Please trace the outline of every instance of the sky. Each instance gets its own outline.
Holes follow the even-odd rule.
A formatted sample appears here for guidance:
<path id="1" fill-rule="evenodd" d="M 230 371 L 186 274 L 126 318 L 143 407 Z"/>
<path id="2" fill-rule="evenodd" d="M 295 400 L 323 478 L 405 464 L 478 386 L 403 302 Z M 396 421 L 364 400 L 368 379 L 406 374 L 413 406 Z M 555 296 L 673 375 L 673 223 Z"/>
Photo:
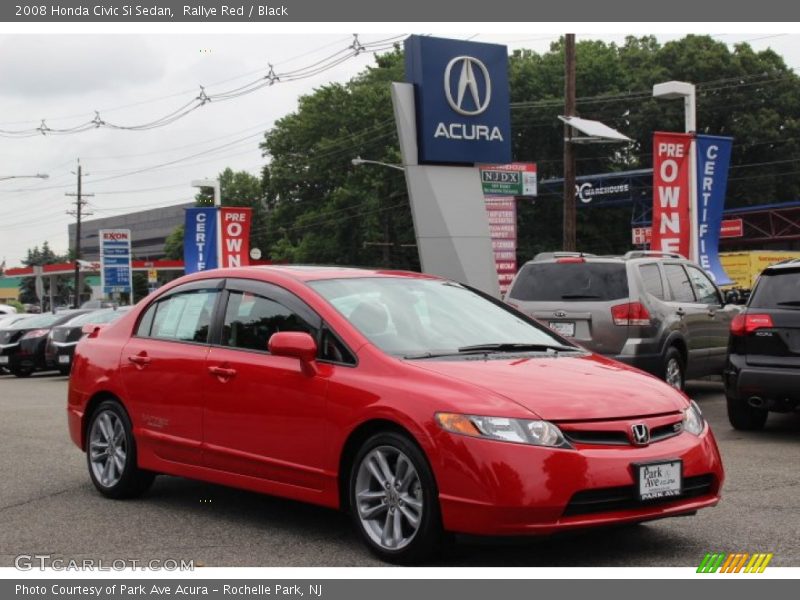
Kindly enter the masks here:
<path id="1" fill-rule="evenodd" d="M 226 167 L 258 174 L 265 161 L 258 147 L 264 132 L 278 119 L 296 110 L 299 97 L 331 81 L 344 83 L 374 61 L 373 53 L 365 52 L 313 77 L 289 82 L 283 81 L 228 101 L 212 101 L 170 125 L 146 131 L 94 129 L 71 135 L 36 135 L 24 138 L 0 136 L 0 264 L 5 260 L 8 267 L 19 266 L 27 249 L 47 241 L 57 253 L 67 252 L 67 225 L 75 219 L 67 214 L 74 199 L 64 194 L 76 192 L 76 168 L 79 157 L 84 172 L 83 193 L 91 193 L 88 220 L 192 201 L 195 191 L 190 185 L 190 180 L 214 177 Z M 97 110 L 103 120 L 124 126 L 146 123 L 175 111 L 204 91 L 211 96 L 229 91 L 268 74 L 270 63 L 277 74 L 306 68 L 337 53 L 340 58 L 353 40 L 352 34 L 214 34 L 14 35 L 0 33 L 0 131 L 39 128 L 43 118 L 48 128 L 68 128 L 93 119 Z M 788 66 L 800 70 L 800 35 L 752 32 L 748 34 L 717 34 L 713 37 L 730 45 L 745 40 L 758 50 L 770 47 L 783 56 Z M 521 32 L 442 36 L 508 44 L 510 49 L 526 47 L 543 53 L 561 34 L 540 34 Z M 360 43 L 386 45 L 380 41 L 410 32 L 385 32 L 378 34 L 359 34 Z M 625 35 L 581 33 L 578 38 L 622 42 Z M 48 173 L 49 179 L 4 179 L 4 177 Z M 658 34 L 662 43 L 682 36 Z"/>

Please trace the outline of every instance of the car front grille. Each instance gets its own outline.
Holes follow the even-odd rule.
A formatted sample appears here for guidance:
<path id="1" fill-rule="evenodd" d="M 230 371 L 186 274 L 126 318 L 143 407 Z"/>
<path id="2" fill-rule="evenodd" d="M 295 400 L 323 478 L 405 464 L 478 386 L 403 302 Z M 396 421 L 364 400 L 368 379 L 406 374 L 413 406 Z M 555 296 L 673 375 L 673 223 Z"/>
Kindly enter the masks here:
<path id="1" fill-rule="evenodd" d="M 633 445 L 627 431 L 621 430 L 576 430 L 564 430 L 563 432 L 568 441 L 575 444 L 594 445 L 611 445 L 615 446 L 628 445 Z M 679 434 L 682 430 L 682 426 L 681 422 L 676 422 L 655 427 L 650 430 L 650 444 L 666 440 Z"/>
<path id="2" fill-rule="evenodd" d="M 563 514 L 564 517 L 634 509 L 668 503 L 704 496 L 711 493 L 714 481 L 713 475 L 707 474 L 684 478 L 681 496 L 674 496 L 645 501 L 640 500 L 635 485 L 579 491 L 573 495 Z"/>

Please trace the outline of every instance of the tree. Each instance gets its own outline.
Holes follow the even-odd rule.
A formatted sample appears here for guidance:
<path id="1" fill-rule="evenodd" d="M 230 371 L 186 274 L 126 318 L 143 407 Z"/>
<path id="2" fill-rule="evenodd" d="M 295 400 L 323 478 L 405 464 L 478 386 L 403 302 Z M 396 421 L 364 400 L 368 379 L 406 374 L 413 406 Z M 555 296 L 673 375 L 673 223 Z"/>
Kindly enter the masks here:
<path id="1" fill-rule="evenodd" d="M 165 257 L 172 260 L 183 260 L 184 256 L 184 243 L 185 227 L 182 223 L 174 229 L 166 238 L 164 247 Z"/>
<path id="2" fill-rule="evenodd" d="M 635 140 L 629 147 L 600 145 L 579 148 L 578 175 L 651 167 L 653 131 L 683 131 L 683 104 L 652 99 L 652 84 L 673 79 L 695 82 L 698 86 L 698 122 L 703 132 L 735 137 L 727 206 L 768 203 L 798 197 L 800 182 L 800 80 L 771 49 L 755 53 L 746 43 L 732 49 L 708 36 L 690 36 L 661 45 L 653 36 L 627 38 L 622 44 L 588 40 L 577 43 L 578 114 L 605 122 Z M 350 160 L 356 156 L 392 163 L 400 162 L 390 98 L 390 82 L 403 80 L 403 53 L 398 50 L 376 57 L 376 63 L 346 84 L 328 84 L 300 99 L 297 111 L 277 121 L 260 146 L 269 160 L 261 180 L 270 211 L 266 233 L 270 257 L 278 260 L 418 268 L 413 229 L 402 173 L 375 166 L 352 167 Z M 509 59 L 514 160 L 538 162 L 540 179 L 562 176 L 563 127 L 557 119 L 563 108 L 563 43 L 559 40 L 545 53 L 518 49 Z M 561 242 L 561 194 L 542 195 L 534 201 L 519 202 L 519 259 L 526 260 L 538 251 L 558 249 Z M 578 210 L 578 240 L 580 249 L 602 253 L 621 252 L 630 248 L 630 207 L 620 208 L 589 208 Z"/>

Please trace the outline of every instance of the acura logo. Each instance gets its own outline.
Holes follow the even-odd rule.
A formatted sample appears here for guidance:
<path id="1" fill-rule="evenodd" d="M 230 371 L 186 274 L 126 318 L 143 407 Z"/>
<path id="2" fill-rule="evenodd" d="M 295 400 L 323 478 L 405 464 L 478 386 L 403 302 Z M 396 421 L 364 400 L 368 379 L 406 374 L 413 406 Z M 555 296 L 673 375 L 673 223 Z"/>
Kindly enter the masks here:
<path id="1" fill-rule="evenodd" d="M 632 439 L 635 445 L 643 446 L 649 444 L 650 440 L 650 433 L 649 429 L 647 425 L 642 423 L 631 425 Z"/>
<path id="2" fill-rule="evenodd" d="M 447 100 L 452 109 L 461 115 L 472 116 L 481 114 L 488 108 L 491 98 L 491 81 L 489 73 L 484 63 L 474 57 L 466 56 L 459 56 L 452 59 L 447 65 L 444 75 L 444 87 Z M 452 76 L 453 69 L 460 69 L 456 85 Z M 476 71 L 480 71 L 482 75 L 482 85 L 476 77 Z M 472 101 L 471 105 L 464 102 L 468 95 Z"/>

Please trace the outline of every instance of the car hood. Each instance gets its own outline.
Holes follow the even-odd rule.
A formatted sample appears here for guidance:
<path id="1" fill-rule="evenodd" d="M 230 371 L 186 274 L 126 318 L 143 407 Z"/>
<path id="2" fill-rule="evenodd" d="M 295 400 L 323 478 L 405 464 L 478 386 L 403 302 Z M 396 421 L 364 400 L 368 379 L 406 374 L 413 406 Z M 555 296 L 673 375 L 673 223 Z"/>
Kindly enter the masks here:
<path id="1" fill-rule="evenodd" d="M 513 401 L 546 420 L 557 421 L 628 418 L 674 412 L 685 408 L 687 404 L 684 396 L 657 378 L 612 360 L 596 355 L 566 356 L 562 354 L 556 357 L 531 355 L 501 358 L 497 356 L 451 360 L 419 360 L 412 363 L 420 368 L 482 388 Z"/>

